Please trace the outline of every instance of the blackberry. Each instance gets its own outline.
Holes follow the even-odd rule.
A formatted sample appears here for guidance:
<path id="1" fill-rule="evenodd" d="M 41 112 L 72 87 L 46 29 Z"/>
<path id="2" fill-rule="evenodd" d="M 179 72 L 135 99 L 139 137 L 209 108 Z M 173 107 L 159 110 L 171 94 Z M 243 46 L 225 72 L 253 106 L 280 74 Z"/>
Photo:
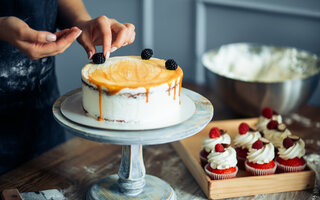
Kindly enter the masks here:
<path id="1" fill-rule="evenodd" d="M 168 59 L 165 63 L 165 65 L 166 69 L 171 70 L 176 70 L 178 66 L 176 62 L 172 59 Z"/>
<path id="2" fill-rule="evenodd" d="M 92 58 L 93 62 L 96 64 L 101 64 L 105 62 L 105 55 L 104 57 L 103 53 L 97 53 L 93 55 Z"/>
<path id="3" fill-rule="evenodd" d="M 152 57 L 153 53 L 153 50 L 151 49 L 144 49 L 141 53 L 141 58 L 144 60 L 148 60 Z"/>

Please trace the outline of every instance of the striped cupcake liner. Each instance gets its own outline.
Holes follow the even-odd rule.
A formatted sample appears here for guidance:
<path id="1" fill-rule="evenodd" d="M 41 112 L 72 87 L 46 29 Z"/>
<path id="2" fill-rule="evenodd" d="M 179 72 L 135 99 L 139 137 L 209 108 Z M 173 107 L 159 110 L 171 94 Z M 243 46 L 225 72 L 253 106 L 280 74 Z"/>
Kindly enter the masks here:
<path id="1" fill-rule="evenodd" d="M 210 178 L 214 180 L 219 180 L 228 179 L 236 177 L 236 175 L 238 171 L 238 167 L 236 167 L 236 171 L 232 173 L 228 174 L 217 174 L 212 172 L 207 169 L 207 168 L 209 165 L 208 163 L 207 166 L 206 164 L 204 168 L 205 170 L 205 171 Z"/>
<path id="2" fill-rule="evenodd" d="M 201 154 L 201 152 L 199 153 L 201 165 L 203 168 L 207 163 L 208 165 L 208 161 L 207 158 L 203 157 Z"/>
<path id="3" fill-rule="evenodd" d="M 277 163 L 273 168 L 267 169 L 257 169 L 252 167 L 247 164 L 247 161 L 245 161 L 245 166 L 247 174 L 247 175 L 251 176 L 255 176 L 270 175 L 275 173 L 277 167 Z"/>
<path id="4" fill-rule="evenodd" d="M 281 173 L 290 172 L 296 172 L 303 171 L 305 168 L 307 164 L 306 162 L 304 165 L 298 166 L 288 166 L 281 164 L 276 161 L 275 162 L 277 165 L 277 172 Z"/>

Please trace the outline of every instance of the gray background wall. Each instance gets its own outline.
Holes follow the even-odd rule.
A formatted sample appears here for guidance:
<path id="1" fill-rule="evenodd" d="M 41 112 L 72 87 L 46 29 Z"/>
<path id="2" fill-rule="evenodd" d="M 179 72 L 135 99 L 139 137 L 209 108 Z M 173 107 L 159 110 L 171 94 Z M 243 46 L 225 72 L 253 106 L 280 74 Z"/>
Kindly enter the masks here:
<path id="1" fill-rule="evenodd" d="M 316 0 L 283 0 L 280 2 L 274 0 L 170 0 L 83 0 L 92 17 L 97 17 L 103 15 L 116 19 L 121 22 L 128 22 L 133 23 L 136 27 L 136 39 L 134 44 L 121 48 L 111 55 L 139 55 L 141 50 L 146 47 L 150 47 L 154 49 L 155 57 L 167 59 L 172 56 L 183 69 L 185 74 L 184 79 L 185 82 L 194 82 L 196 71 L 196 46 L 195 42 L 196 32 L 196 17 L 198 13 L 196 11 L 196 6 L 199 2 L 205 4 L 205 17 L 206 21 L 202 25 L 206 28 L 204 36 L 201 40 L 205 41 L 204 48 L 206 50 L 219 47 L 221 45 L 236 42 L 254 42 L 278 45 L 293 46 L 313 52 L 320 56 L 320 1 Z M 57 74 L 59 83 L 59 87 L 62 94 L 73 89 L 80 87 L 80 70 L 89 61 L 85 52 L 78 43 L 74 43 L 65 53 L 57 56 L 56 60 Z M 320 83 L 317 89 L 309 103 L 320 106 Z M 146 19 L 150 19 L 154 26 L 142 26 Z M 267 8 L 267 11 L 260 9 L 254 9 L 251 7 Z M 150 12 L 145 13 L 143 8 L 147 8 Z M 276 11 L 268 11 L 268 9 L 272 9 Z"/>

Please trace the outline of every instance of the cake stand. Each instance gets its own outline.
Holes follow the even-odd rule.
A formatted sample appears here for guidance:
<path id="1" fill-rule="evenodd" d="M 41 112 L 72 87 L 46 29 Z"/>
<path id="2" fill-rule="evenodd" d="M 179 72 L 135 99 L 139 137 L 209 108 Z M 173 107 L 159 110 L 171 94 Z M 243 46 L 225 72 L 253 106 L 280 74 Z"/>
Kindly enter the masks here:
<path id="1" fill-rule="evenodd" d="M 210 121 L 213 115 L 213 107 L 207 99 L 195 92 L 182 88 L 182 93 L 190 98 L 195 105 L 195 110 L 192 116 L 188 119 L 176 125 L 152 130 L 136 130 L 132 131 L 116 130 L 110 130 L 98 128 L 94 128 L 78 123 L 72 121 L 65 117 L 61 111 L 61 106 L 65 100 L 78 93 L 81 93 L 81 89 L 74 90 L 60 97 L 53 105 L 53 114 L 58 123 L 77 136 L 90 140 L 112 144 L 122 145 L 122 154 L 120 167 L 118 173 L 107 177 L 94 184 L 87 193 L 87 200 L 98 200 L 139 199 L 176 200 L 176 196 L 174 191 L 171 186 L 164 181 L 154 176 L 146 175 L 142 151 L 142 146 L 147 145 L 160 144 L 172 142 L 192 136 L 202 130 Z"/>

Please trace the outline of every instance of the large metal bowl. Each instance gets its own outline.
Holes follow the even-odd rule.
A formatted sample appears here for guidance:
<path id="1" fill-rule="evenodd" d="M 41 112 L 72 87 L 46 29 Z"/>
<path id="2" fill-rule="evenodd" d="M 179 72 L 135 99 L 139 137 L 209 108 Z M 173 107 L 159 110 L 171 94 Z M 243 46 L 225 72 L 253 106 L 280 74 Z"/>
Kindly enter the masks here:
<path id="1" fill-rule="evenodd" d="M 234 111 L 245 116 L 258 116 L 263 108 L 268 106 L 280 113 L 284 115 L 293 112 L 306 103 L 316 89 L 320 76 L 320 64 L 319 59 L 316 55 L 300 50 L 293 48 L 268 46 L 262 45 L 242 43 L 224 45 L 218 49 L 209 51 L 203 55 L 202 62 L 205 67 L 207 83 L 213 91 L 215 95 Z M 231 76 L 227 73 L 222 73 L 213 66 L 206 58 L 210 55 L 212 61 L 222 48 L 230 48 L 237 49 L 239 46 L 239 52 L 243 51 L 244 46 L 249 49 L 250 53 L 259 55 L 262 49 L 270 48 L 270 50 L 276 53 L 283 51 L 293 51 L 292 55 L 289 53 L 292 58 L 296 61 L 298 60 L 303 70 L 307 72 L 312 68 L 313 72 L 297 78 L 284 80 L 260 81 L 262 80 L 241 80 L 243 79 L 234 75 Z M 226 59 L 232 59 L 232 56 L 226 56 Z M 303 56 L 297 55 L 302 52 Z M 259 73 L 261 74 L 268 72 L 266 71 Z"/>

